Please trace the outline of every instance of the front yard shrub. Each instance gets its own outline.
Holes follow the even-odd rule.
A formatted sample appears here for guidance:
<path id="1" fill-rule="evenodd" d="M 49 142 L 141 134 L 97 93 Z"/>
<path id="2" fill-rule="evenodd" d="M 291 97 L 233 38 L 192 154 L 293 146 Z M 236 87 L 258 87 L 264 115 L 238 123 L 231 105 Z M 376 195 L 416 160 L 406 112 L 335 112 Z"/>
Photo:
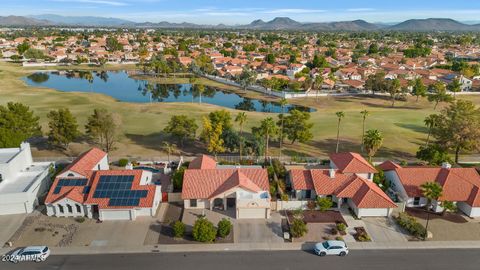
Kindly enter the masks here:
<path id="1" fill-rule="evenodd" d="M 38 227 L 33 230 L 36 232 L 43 232 L 47 229 L 43 227 L 42 227 Z"/>
<path id="2" fill-rule="evenodd" d="M 297 238 L 301 237 L 307 233 L 308 231 L 307 227 L 305 223 L 302 219 L 298 219 L 294 218 L 290 226 L 290 232 L 292 236 L 292 237 Z"/>
<path id="3" fill-rule="evenodd" d="M 289 199 L 288 195 L 284 193 L 284 194 L 281 195 L 281 200 L 284 201 L 288 201 Z"/>
<path id="4" fill-rule="evenodd" d="M 229 219 L 224 218 L 223 219 L 219 221 L 217 227 L 218 227 L 217 232 L 218 236 L 222 238 L 224 238 L 230 234 L 232 226 L 232 224 Z"/>
<path id="5" fill-rule="evenodd" d="M 173 173 L 172 178 L 172 182 L 175 190 L 181 190 L 183 185 L 183 181 L 184 173 L 187 168 L 183 166 L 181 167 Z"/>
<path id="6" fill-rule="evenodd" d="M 74 220 L 79 223 L 81 223 L 85 222 L 86 218 L 85 220 L 85 217 L 76 217 Z"/>
<path id="7" fill-rule="evenodd" d="M 315 210 L 316 206 L 316 202 L 314 201 L 308 201 L 307 204 L 307 208 L 310 210 Z"/>
<path id="8" fill-rule="evenodd" d="M 272 184 L 270 186 L 270 194 L 272 198 L 276 198 L 277 192 L 276 185 Z"/>
<path id="9" fill-rule="evenodd" d="M 364 227 L 355 227 L 356 234 L 355 235 L 355 239 L 360 242 L 370 242 L 371 240 L 370 236 L 369 236 Z"/>
<path id="10" fill-rule="evenodd" d="M 332 235 L 337 235 L 338 233 L 338 229 L 334 227 L 330 229 L 332 230 L 330 231 Z"/>
<path id="11" fill-rule="evenodd" d="M 217 234 L 217 231 L 214 226 L 213 223 L 206 219 L 206 218 L 202 217 L 202 218 L 197 219 L 193 227 L 193 231 L 192 232 L 194 240 L 201 242 L 212 242 L 215 238 Z"/>
<path id="12" fill-rule="evenodd" d="M 178 221 L 173 222 L 171 226 L 172 226 L 173 232 L 175 238 L 183 238 L 185 234 L 185 224 L 183 222 L 176 220 Z"/>
<path id="13" fill-rule="evenodd" d="M 286 173 L 286 169 L 284 165 L 277 159 L 273 159 L 272 162 L 272 166 L 279 179 L 285 179 Z"/>
<path id="14" fill-rule="evenodd" d="M 342 232 L 346 232 L 345 231 L 347 227 L 344 223 L 338 223 L 336 226 L 336 229 L 337 227 L 338 231 Z"/>
<path id="15" fill-rule="evenodd" d="M 358 241 L 363 242 L 370 242 L 371 240 L 370 236 L 367 234 L 361 234 L 357 237 Z"/>
<path id="16" fill-rule="evenodd" d="M 399 213 L 399 215 L 394 219 L 397 221 L 398 225 L 407 230 L 409 233 L 418 238 L 422 238 L 426 235 L 426 231 L 425 227 L 421 224 L 412 216 L 406 213 Z"/>
<path id="17" fill-rule="evenodd" d="M 118 166 L 123 167 L 125 167 L 129 162 L 129 160 L 125 158 L 123 158 L 118 161 Z"/>
<path id="18" fill-rule="evenodd" d="M 338 236 L 334 238 L 336 239 L 334 240 L 340 241 L 344 241 L 343 237 L 339 236 Z"/>
<path id="19" fill-rule="evenodd" d="M 333 205 L 333 203 L 331 199 L 326 197 L 318 197 L 316 201 L 316 203 L 318 207 L 321 212 L 324 212 L 330 209 Z"/>

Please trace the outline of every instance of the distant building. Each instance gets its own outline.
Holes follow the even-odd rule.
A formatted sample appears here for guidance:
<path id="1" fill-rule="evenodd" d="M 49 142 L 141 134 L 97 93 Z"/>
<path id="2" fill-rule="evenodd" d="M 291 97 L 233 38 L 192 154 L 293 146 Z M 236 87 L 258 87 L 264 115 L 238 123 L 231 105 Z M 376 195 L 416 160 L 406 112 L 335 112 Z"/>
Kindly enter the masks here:
<path id="1" fill-rule="evenodd" d="M 14 214 L 31 213 L 39 203 L 37 198 L 47 191 L 50 179 L 49 176 L 49 168 L 54 165 L 50 162 L 33 162 L 29 143 L 22 143 L 19 148 L 10 148 L 0 149 L 0 215 Z"/>

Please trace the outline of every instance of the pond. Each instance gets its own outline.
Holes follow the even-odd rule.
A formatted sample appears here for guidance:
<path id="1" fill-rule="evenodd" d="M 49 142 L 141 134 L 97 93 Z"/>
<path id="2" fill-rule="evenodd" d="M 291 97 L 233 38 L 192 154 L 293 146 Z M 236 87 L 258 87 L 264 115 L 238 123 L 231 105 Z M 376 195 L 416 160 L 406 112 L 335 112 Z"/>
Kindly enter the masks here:
<path id="1" fill-rule="evenodd" d="M 279 103 L 243 97 L 241 95 L 214 87 L 206 87 L 200 91 L 197 86 L 190 84 L 164 84 L 152 83 L 145 80 L 139 80 L 131 78 L 127 71 L 101 71 L 97 72 L 79 71 L 56 71 L 52 72 L 38 72 L 23 78 L 28 85 L 38 87 L 38 86 L 51 88 L 66 92 L 86 92 L 99 93 L 111 96 L 117 100 L 127 102 L 145 103 L 162 102 L 187 102 L 206 103 L 239 110 L 265 112 L 280 113 L 282 110 Z M 314 109 L 301 106 L 292 105 L 288 105 L 284 107 L 286 112 L 295 109 L 312 112 Z"/>

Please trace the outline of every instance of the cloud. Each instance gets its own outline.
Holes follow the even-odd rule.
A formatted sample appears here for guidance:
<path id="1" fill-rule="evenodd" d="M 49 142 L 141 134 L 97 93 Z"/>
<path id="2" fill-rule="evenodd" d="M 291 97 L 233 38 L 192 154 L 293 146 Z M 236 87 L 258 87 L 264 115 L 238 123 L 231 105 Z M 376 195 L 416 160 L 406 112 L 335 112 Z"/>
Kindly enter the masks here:
<path id="1" fill-rule="evenodd" d="M 107 0 L 51 0 L 55 2 L 75 3 L 79 3 L 96 4 L 104 5 L 117 6 L 127 6 L 128 4 L 123 2 Z"/>
<path id="2" fill-rule="evenodd" d="M 272 10 L 266 10 L 259 13 L 272 14 L 300 14 L 317 13 L 321 13 L 326 12 L 326 10 L 312 9 L 276 9 Z"/>

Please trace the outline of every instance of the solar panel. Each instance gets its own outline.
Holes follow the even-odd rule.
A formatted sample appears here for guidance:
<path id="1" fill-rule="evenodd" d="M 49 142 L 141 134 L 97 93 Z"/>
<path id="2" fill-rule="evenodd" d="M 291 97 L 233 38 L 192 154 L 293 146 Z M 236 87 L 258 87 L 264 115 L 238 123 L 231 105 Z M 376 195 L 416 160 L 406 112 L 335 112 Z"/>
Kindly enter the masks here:
<path id="1" fill-rule="evenodd" d="M 54 194 L 56 194 L 60 193 L 61 189 L 61 187 L 66 186 L 84 186 L 86 185 L 88 180 L 86 179 L 59 179 L 57 185 L 54 190 Z"/>
<path id="2" fill-rule="evenodd" d="M 148 190 L 132 190 L 132 184 L 134 179 L 134 175 L 123 175 L 113 176 L 100 176 L 100 178 L 93 196 L 95 198 L 109 198 L 109 206 L 136 206 L 140 203 L 140 198 L 145 198 L 148 194 Z"/>

